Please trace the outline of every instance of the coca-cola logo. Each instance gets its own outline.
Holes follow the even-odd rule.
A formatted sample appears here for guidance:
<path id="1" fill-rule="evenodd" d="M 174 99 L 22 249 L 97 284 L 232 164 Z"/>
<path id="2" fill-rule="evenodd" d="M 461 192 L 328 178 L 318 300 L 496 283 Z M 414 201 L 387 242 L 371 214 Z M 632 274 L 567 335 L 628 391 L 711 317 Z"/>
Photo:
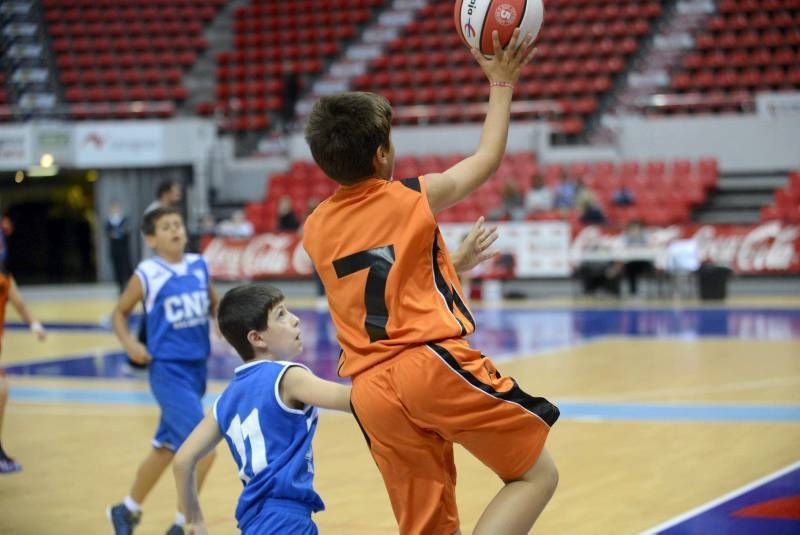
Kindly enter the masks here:
<path id="1" fill-rule="evenodd" d="M 784 226 L 779 222 L 769 222 L 752 228 L 749 232 L 738 234 L 725 233 L 724 227 L 718 229 L 712 226 L 701 227 L 695 234 L 694 238 L 698 243 L 703 256 L 716 263 L 732 266 L 736 271 L 745 273 L 771 271 L 787 271 L 798 262 L 797 242 L 800 230 L 797 226 Z"/>
<path id="2" fill-rule="evenodd" d="M 312 273 L 312 265 L 297 236 L 292 234 L 262 234 L 245 241 L 216 238 L 210 242 L 203 253 L 209 266 L 212 277 L 219 279 L 234 280 L 256 279 L 274 277 L 306 276 Z"/>
<path id="3" fill-rule="evenodd" d="M 690 238 L 697 243 L 701 259 L 729 267 L 740 273 L 783 272 L 800 272 L 800 256 L 797 249 L 800 244 L 800 228 L 796 225 L 784 225 L 779 222 L 768 222 L 754 227 L 734 226 L 718 226 L 708 225 L 697 227 L 683 227 L 673 226 L 650 231 L 650 247 L 666 250 L 672 240 Z M 570 259 L 576 264 L 584 254 L 594 251 L 614 251 L 624 247 L 623 235 L 619 232 L 611 233 L 600 227 L 590 226 L 581 230 L 573 240 L 570 250 Z"/>

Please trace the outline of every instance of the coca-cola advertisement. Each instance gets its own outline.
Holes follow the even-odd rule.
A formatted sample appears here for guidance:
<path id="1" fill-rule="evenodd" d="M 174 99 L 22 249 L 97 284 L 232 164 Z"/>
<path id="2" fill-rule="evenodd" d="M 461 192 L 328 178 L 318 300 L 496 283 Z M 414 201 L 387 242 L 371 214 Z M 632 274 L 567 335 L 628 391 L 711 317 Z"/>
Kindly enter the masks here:
<path id="1" fill-rule="evenodd" d="M 312 274 L 312 264 L 302 245 L 301 237 L 293 233 L 276 233 L 274 234 L 261 234 L 248 239 L 213 238 L 204 245 L 203 254 L 208 264 L 211 275 L 214 279 L 235 281 L 282 278 L 306 278 Z"/>
<path id="2" fill-rule="evenodd" d="M 637 253 L 651 256 L 657 265 L 673 241 L 690 239 L 696 242 L 700 260 L 731 268 L 738 274 L 800 274 L 800 226 L 773 221 L 755 225 L 686 225 L 647 229 L 648 248 Z M 515 277 L 565 277 L 582 259 L 595 258 L 624 259 L 625 247 L 622 230 L 597 226 L 573 228 L 573 239 L 569 241 L 569 227 L 564 223 L 530 223 L 498 224 L 500 237 L 494 249 L 512 254 L 516 261 Z M 203 252 L 214 279 L 234 281 L 285 278 L 309 278 L 312 272 L 311 262 L 302 246 L 301 238 L 293 233 L 260 234 L 245 240 L 214 238 L 206 243 Z M 450 247 L 456 247 L 472 225 L 442 225 L 442 232 Z"/>
<path id="3" fill-rule="evenodd" d="M 800 226 L 772 221 L 754 225 L 682 225 L 648 230 L 648 241 L 651 248 L 666 250 L 669 244 L 675 240 L 688 239 L 696 242 L 701 260 L 730 268 L 739 274 L 800 274 Z M 595 226 L 576 228 L 570 251 L 570 257 L 573 262 L 592 251 L 603 250 L 612 251 L 624 248 L 622 231 Z"/>

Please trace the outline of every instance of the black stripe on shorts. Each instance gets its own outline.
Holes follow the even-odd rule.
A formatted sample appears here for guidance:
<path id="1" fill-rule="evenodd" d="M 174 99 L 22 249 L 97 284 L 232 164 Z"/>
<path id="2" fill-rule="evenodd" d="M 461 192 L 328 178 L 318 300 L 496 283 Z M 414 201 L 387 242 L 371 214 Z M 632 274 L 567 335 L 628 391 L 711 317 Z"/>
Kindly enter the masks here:
<path id="1" fill-rule="evenodd" d="M 513 386 L 508 392 L 498 392 L 492 387 L 484 383 L 460 366 L 459 362 L 443 347 L 433 344 L 427 344 L 448 366 L 474 387 L 498 399 L 518 404 L 544 421 L 548 426 L 552 427 L 559 417 L 560 413 L 559 409 L 544 398 L 532 396 L 523 391 L 512 378 Z"/>

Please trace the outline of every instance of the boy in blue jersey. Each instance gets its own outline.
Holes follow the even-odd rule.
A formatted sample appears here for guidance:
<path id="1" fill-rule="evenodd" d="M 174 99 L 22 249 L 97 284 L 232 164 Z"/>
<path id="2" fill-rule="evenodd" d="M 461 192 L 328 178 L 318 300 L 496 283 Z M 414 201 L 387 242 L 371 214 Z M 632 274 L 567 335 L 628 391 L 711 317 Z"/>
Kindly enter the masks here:
<path id="1" fill-rule="evenodd" d="M 317 423 L 317 407 L 350 412 L 349 387 L 318 378 L 305 366 L 287 361 L 302 351 L 299 319 L 287 310 L 282 293 L 270 285 L 251 284 L 231 289 L 220 302 L 218 318 L 221 332 L 246 363 L 236 369 L 235 378 L 215 402 L 213 408 L 184 443 L 175 457 L 174 470 L 181 506 L 186 514 L 190 535 L 207 534 L 198 500 L 194 468 L 224 437 L 237 464 L 244 487 L 236 511 L 238 526 L 244 534 L 273 535 L 313 535 L 318 532 L 310 514 L 324 509 L 324 504 L 313 488 L 313 458 L 311 445 Z"/>
<path id="2" fill-rule="evenodd" d="M 153 448 L 139 467 L 129 495 L 120 503 L 109 508 L 107 512 L 117 535 L 130 535 L 141 518 L 141 504 L 172 460 L 176 451 L 203 417 L 202 397 L 206 389 L 207 358 L 210 352 L 209 328 L 218 300 L 216 292 L 210 280 L 206 262 L 200 255 L 184 253 L 187 237 L 182 217 L 175 208 L 156 208 L 145 215 L 142 227 L 148 246 L 155 251 L 155 256 L 140 262 L 112 314 L 113 329 L 127 354 L 135 362 L 148 365 L 150 387 L 161 410 L 161 417 L 152 444 Z M 144 303 L 148 336 L 146 348 L 128 329 L 128 317 L 140 301 Z M 212 452 L 199 463 L 198 482 L 202 483 L 213 460 Z M 184 517 L 180 510 L 167 535 L 183 534 Z"/>

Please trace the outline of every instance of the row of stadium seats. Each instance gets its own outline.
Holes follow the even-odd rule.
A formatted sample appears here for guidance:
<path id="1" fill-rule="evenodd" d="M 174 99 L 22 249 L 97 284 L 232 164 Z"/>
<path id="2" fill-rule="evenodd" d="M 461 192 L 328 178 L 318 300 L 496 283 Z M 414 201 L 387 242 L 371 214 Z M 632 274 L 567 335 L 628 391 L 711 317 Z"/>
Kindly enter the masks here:
<path id="1" fill-rule="evenodd" d="M 756 1 L 723 0 L 717 3 L 717 13 L 706 20 L 703 28 L 695 38 L 695 48 L 684 57 L 678 70 L 672 73 L 671 89 L 679 95 L 685 95 L 689 98 L 663 98 L 667 105 L 660 107 L 660 111 L 667 113 L 739 112 L 751 109 L 755 92 L 765 90 L 779 91 L 800 89 L 800 0 L 778 0 Z"/>
<path id="2" fill-rule="evenodd" d="M 705 159 L 694 162 L 683 160 L 668 162 L 657 160 L 645 162 L 627 161 L 621 163 L 603 162 L 540 165 L 531 153 L 508 154 L 494 175 L 476 194 L 436 216 L 440 222 L 467 222 L 488 214 L 501 206 L 501 191 L 509 180 L 523 193 L 530 189 L 532 176 L 539 174 L 548 186 L 553 187 L 565 176 L 580 179 L 594 191 L 611 223 L 624 224 L 633 219 L 642 219 L 646 224 L 663 225 L 688 221 L 690 209 L 705 202 L 708 192 L 716 187 L 719 173 L 716 160 Z M 287 172 L 274 175 L 268 179 L 266 196 L 263 201 L 247 205 L 246 212 L 257 232 L 276 231 L 278 201 L 287 195 L 297 216 L 305 214 L 311 206 L 332 194 L 337 186 L 311 161 L 300 161 L 294 163 Z M 401 157 L 396 161 L 395 177 L 409 177 L 446 169 L 463 159 L 464 155 L 453 154 L 443 156 Z M 636 200 L 634 206 L 614 207 L 610 201 L 614 191 L 624 184 L 630 188 Z M 550 211 L 530 215 L 530 220 L 575 218 L 574 214 L 557 211 Z"/>
<path id="3" fill-rule="evenodd" d="M 790 173 L 789 182 L 787 186 L 776 191 L 774 197 L 773 203 L 762 208 L 761 213 L 761 218 L 763 221 L 772 220 L 780 220 L 795 223 L 800 223 L 800 170 Z"/>
<path id="4" fill-rule="evenodd" d="M 226 4 L 225 0 L 198 0 L 190 2 L 172 2 L 149 0 L 98 1 L 92 0 L 44 0 L 43 6 L 61 83 L 64 87 L 64 98 L 69 103 L 72 119 L 103 118 L 165 117 L 175 113 L 175 103 L 187 99 L 187 91 L 182 85 L 183 70 L 195 64 L 197 54 L 208 46 L 202 35 L 204 27 L 214 16 L 217 10 Z"/>
<path id="5" fill-rule="evenodd" d="M 376 9 L 384 4 L 385 0 L 304 0 L 290 4 L 269 2 L 242 6 L 236 10 L 233 39 L 235 50 L 218 54 L 217 85 L 215 92 L 216 104 L 200 103 L 195 110 L 202 115 L 211 114 L 217 109 L 228 116 L 222 127 L 230 131 L 262 130 L 269 122 L 265 112 L 279 109 L 282 103 L 280 92 L 282 86 L 280 81 L 289 68 L 300 76 L 319 74 L 326 64 L 342 51 L 345 42 L 355 37 L 359 28 L 372 18 Z"/>
<path id="6" fill-rule="evenodd" d="M 588 117 L 596 111 L 599 99 L 612 88 L 615 76 L 623 71 L 628 60 L 638 50 L 638 40 L 650 32 L 650 23 L 662 13 L 661 3 L 654 0 L 629 0 L 621 2 L 585 2 L 577 0 L 564 0 L 548 4 L 543 28 L 537 40 L 537 61 L 523 72 L 517 92 L 521 101 L 547 101 L 514 114 L 514 119 L 535 118 L 549 120 L 555 131 L 571 135 L 580 134 Z M 416 19 L 404 27 L 398 38 L 389 43 L 385 54 L 371 61 L 367 73 L 354 79 L 353 88 L 381 92 L 395 105 L 398 124 L 456 122 L 482 120 L 480 110 L 458 109 L 472 103 L 485 101 L 487 93 L 485 77 L 450 24 L 440 24 L 452 17 L 452 1 L 434 0 L 418 12 Z"/>

